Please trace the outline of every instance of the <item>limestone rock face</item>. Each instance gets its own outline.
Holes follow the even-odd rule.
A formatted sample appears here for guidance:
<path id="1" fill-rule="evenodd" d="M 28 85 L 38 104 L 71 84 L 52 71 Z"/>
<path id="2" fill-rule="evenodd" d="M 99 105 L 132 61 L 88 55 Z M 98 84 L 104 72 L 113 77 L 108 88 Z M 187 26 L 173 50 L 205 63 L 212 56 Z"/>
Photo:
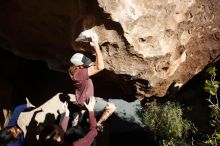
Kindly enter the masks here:
<path id="1" fill-rule="evenodd" d="M 71 42 L 84 30 L 90 29 L 98 34 L 99 38 L 99 43 L 101 47 L 107 72 L 103 77 L 118 83 L 126 92 L 130 92 L 140 98 L 154 96 L 164 96 L 171 86 L 181 86 L 204 68 L 209 63 L 219 59 L 220 51 L 220 1 L 216 0 L 146 0 L 140 0 L 136 1 L 132 0 L 113 0 L 109 1 L 101 0 L 79 0 L 73 1 L 67 0 L 59 1 L 39 1 L 18 0 L 14 1 L 7 1 L 1 2 L 0 8 L 1 8 L 0 18 L 1 20 L 0 25 L 1 29 L 0 32 L 1 47 L 10 50 L 20 56 L 31 59 L 45 60 L 51 69 L 64 71 L 69 63 L 69 59 L 74 52 L 83 51 L 92 54 L 93 50 L 87 44 L 79 45 Z"/>

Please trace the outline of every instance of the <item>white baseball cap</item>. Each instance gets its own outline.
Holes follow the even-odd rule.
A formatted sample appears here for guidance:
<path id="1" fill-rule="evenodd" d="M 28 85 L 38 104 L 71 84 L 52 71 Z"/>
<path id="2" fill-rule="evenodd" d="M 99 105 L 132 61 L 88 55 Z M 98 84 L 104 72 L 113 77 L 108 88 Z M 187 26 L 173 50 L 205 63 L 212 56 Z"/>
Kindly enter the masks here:
<path id="1" fill-rule="evenodd" d="M 91 66 L 92 64 L 93 66 L 93 63 L 91 59 L 87 57 L 83 54 L 79 53 L 76 53 L 71 57 L 70 62 L 76 66 L 82 66 L 80 65 L 87 67 Z"/>

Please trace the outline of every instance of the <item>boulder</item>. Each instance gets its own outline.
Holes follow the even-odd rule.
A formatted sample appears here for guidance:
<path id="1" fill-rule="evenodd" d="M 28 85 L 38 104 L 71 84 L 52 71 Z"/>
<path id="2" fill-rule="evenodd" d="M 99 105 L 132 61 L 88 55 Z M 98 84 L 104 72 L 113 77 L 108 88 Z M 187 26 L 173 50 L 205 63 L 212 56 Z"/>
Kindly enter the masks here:
<path id="1" fill-rule="evenodd" d="M 161 97 L 167 94 L 172 87 L 180 87 L 203 69 L 208 64 L 219 60 L 220 50 L 220 32 L 219 28 L 220 20 L 220 1 L 212 0 L 208 1 L 204 0 L 181 0 L 177 1 L 165 0 L 146 0 L 133 1 L 115 0 L 111 1 L 99 0 L 95 1 L 85 0 L 78 0 L 72 1 L 68 0 L 58 1 L 38 1 L 16 0 L 14 1 L 0 1 L 0 7 L 1 11 L 0 16 L 1 21 L 0 24 L 0 47 L 9 50 L 19 56 L 29 59 L 46 61 L 50 69 L 66 72 L 69 64 L 69 59 L 74 52 L 82 52 L 94 55 L 88 44 L 83 44 L 79 45 L 74 42 L 82 31 L 90 29 L 98 34 L 99 38 L 99 42 L 104 57 L 105 67 L 108 72 L 101 77 L 103 77 L 118 83 L 125 92 L 129 92 L 133 95 L 140 99 L 154 96 Z"/>

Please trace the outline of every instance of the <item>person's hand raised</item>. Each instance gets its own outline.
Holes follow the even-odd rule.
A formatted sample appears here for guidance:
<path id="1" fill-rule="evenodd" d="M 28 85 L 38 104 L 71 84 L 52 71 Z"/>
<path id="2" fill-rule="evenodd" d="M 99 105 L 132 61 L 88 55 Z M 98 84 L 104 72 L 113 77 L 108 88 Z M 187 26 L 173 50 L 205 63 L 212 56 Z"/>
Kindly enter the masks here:
<path id="1" fill-rule="evenodd" d="M 70 114 L 68 107 L 68 103 L 65 101 L 62 107 L 63 107 L 65 114 L 65 116 L 69 116 L 69 112 Z"/>
<path id="2" fill-rule="evenodd" d="M 91 46 L 95 48 L 97 48 L 99 46 L 98 41 L 99 40 L 97 34 L 95 33 L 94 32 L 91 36 L 92 41 L 90 43 Z"/>
<path id="3" fill-rule="evenodd" d="M 27 108 L 35 108 L 35 106 L 31 103 L 27 97 L 26 98 L 26 102 Z"/>
<path id="4" fill-rule="evenodd" d="M 88 105 L 85 101 L 84 103 L 85 107 L 89 110 L 87 111 L 93 111 L 94 109 L 95 104 L 96 102 L 95 97 L 90 97 Z"/>

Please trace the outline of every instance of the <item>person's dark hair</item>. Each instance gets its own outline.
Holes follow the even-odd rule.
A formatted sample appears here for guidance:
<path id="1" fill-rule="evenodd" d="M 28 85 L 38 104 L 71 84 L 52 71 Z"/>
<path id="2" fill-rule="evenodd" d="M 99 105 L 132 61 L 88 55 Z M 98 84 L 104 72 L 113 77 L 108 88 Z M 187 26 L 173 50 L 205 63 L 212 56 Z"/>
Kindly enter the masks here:
<path id="1" fill-rule="evenodd" d="M 54 146 L 59 145 L 59 143 L 54 140 L 55 137 L 60 136 L 62 137 L 64 133 L 63 132 L 60 127 L 54 124 L 50 125 L 45 125 L 43 129 L 41 131 L 39 137 L 39 142 L 42 144 L 40 145 L 51 146 L 49 145 Z"/>
<path id="2" fill-rule="evenodd" d="M 13 140 L 14 140 L 12 133 L 9 131 L 9 128 L 5 128 L 1 130 L 0 131 L 0 144 L 6 144 L 12 141 Z"/>
<path id="3" fill-rule="evenodd" d="M 61 146 L 59 145 L 61 144 L 56 141 L 50 138 L 50 139 L 45 140 L 41 142 L 41 146 Z"/>

